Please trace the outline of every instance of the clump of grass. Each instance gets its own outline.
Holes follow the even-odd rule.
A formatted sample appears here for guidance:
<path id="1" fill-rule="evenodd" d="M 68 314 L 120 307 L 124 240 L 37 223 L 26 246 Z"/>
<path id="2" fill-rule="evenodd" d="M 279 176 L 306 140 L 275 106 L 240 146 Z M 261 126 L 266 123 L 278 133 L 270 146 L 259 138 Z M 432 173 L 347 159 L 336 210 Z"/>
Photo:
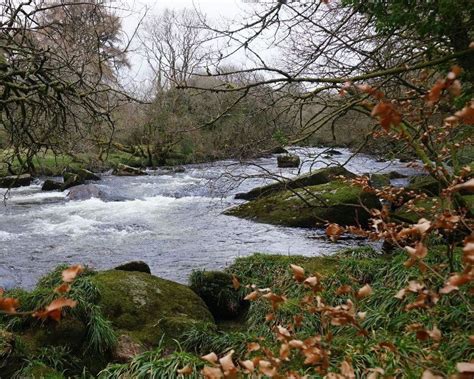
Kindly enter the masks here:
<path id="1" fill-rule="evenodd" d="M 197 379 L 201 377 L 200 372 L 203 367 L 205 362 L 201 359 L 192 354 L 181 351 L 177 351 L 170 354 L 166 355 L 161 347 L 155 349 L 137 356 L 129 364 L 113 364 L 108 366 L 98 374 L 98 378 L 103 379 L 119 379 L 126 378 L 149 379 L 156 379 L 167 378 L 172 379 L 184 377 L 176 372 L 181 368 L 188 366 L 192 368 L 193 373 L 186 376 L 188 378 Z"/>

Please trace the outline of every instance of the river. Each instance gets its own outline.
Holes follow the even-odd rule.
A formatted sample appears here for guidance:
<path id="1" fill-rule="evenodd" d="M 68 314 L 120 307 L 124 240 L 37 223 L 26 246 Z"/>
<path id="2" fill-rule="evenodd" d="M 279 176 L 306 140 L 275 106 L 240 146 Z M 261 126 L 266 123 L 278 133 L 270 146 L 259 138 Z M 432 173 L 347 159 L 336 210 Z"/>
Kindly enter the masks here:
<path id="1" fill-rule="evenodd" d="M 39 278 L 60 263 L 75 264 L 81 263 L 96 269 L 107 269 L 132 260 L 142 260 L 149 264 L 153 274 L 185 284 L 191 271 L 197 269 L 220 269 L 231 263 L 235 258 L 256 252 L 294 255 L 299 254 L 312 256 L 332 253 L 347 245 L 354 245 L 356 241 L 333 243 L 317 237 L 323 235 L 323 231 L 265 225 L 222 214 L 222 210 L 242 202 L 233 198 L 235 194 L 269 182 L 264 176 L 266 172 L 287 177 L 298 175 L 298 169 L 278 169 L 275 155 L 247 162 L 225 161 L 185 166 L 185 172 L 174 173 L 164 170 L 149 171 L 150 175 L 138 177 L 117 177 L 103 174 L 102 180 L 95 183 L 103 194 L 102 198 L 93 198 L 81 201 L 68 200 L 65 192 L 41 192 L 41 179 L 30 186 L 11 190 L 5 203 L 0 206 L 0 287 L 18 287 L 31 288 Z M 356 174 L 395 171 L 412 175 L 414 171 L 398 161 L 380 162 L 373 157 L 361 154 L 354 156 L 346 149 L 337 149 L 343 154 L 330 157 L 320 154 L 325 150 L 318 148 L 294 148 L 290 150 L 302 158 L 302 173 L 334 163 L 347 163 L 345 167 Z"/>

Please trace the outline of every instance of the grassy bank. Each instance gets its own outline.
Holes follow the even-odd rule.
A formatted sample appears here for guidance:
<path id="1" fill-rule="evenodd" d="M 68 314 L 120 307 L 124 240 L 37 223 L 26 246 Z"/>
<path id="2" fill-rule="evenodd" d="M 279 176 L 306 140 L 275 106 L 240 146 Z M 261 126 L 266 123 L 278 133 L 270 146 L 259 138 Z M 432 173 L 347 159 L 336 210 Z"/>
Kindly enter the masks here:
<path id="1" fill-rule="evenodd" d="M 264 350 L 278 356 L 280 347 L 275 329 L 278 325 L 288 327 L 295 339 L 302 340 L 331 332 L 331 342 L 324 342 L 330 350 L 329 371 L 337 371 L 343 360 L 351 362 L 357 377 L 366 377 L 370 369 L 381 368 L 388 377 L 419 378 L 426 368 L 439 375 L 456 373 L 456 363 L 474 360 L 474 349 L 468 340 L 474 331 L 470 315 L 469 288 L 443 298 L 432 308 L 406 310 L 406 305 L 416 299 L 415 293 L 402 300 L 393 296 L 411 280 L 423 281 L 424 273 L 417 267 L 405 268 L 406 252 L 398 251 L 391 255 L 384 255 L 367 247 L 343 251 L 331 257 L 312 257 L 269 255 L 260 254 L 238 259 L 221 274 L 203 275 L 195 272 L 191 278 L 191 287 L 206 296 L 205 301 L 220 304 L 227 316 L 219 319 L 219 309 L 212 308 L 217 324 L 204 322 L 190 323 L 176 339 L 156 340 L 151 350 L 137 355 L 130 363 L 111 363 L 104 368 L 107 360 L 114 360 L 109 355 L 93 355 L 93 351 L 104 351 L 113 344 L 114 335 L 109 320 L 105 319 L 96 299 L 101 297 L 93 285 L 94 274 L 88 271 L 73 294 L 82 304 L 73 314 L 91 329 L 84 338 L 88 349 L 79 352 L 71 348 L 70 340 L 62 344 L 32 346 L 31 334 L 25 333 L 31 324 L 2 318 L 3 330 L 18 332 L 17 343 L 20 349 L 16 358 L 16 375 L 62 378 L 66 377 L 137 378 L 181 378 L 177 370 L 185 366 L 193 369 L 195 379 L 206 363 L 200 356 L 213 352 L 221 356 L 233 348 L 236 361 L 250 359 Z M 328 325 L 320 316 L 301 306 L 311 291 L 294 280 L 290 264 L 300 265 L 309 275 L 317 273 L 321 282 L 320 298 L 329 304 L 342 305 L 349 297 L 366 316 L 359 322 L 367 334 L 362 336 L 358 330 L 349 326 Z M 272 311 L 271 302 L 264 298 L 248 303 L 244 301 L 233 317 L 229 319 L 226 305 L 239 303 L 252 289 L 244 287 L 251 284 L 259 288 L 270 288 L 272 293 L 287 296 L 277 309 Z M 58 271 L 42 280 L 39 287 L 32 293 L 20 293 L 21 299 L 29 304 L 45 303 L 46 286 L 53 287 Z M 294 353 L 282 364 L 288 369 L 311 378 L 321 377 L 311 365 L 307 365 Z M 432 246 L 427 261 L 442 271 L 447 269 L 443 246 Z M 369 284 L 374 292 L 370 297 L 359 299 L 350 293 L 341 293 L 337 290 L 348 284 L 357 288 Z M 438 328 L 441 332 L 440 339 L 422 338 L 413 325 L 422 325 L 428 329 Z M 70 320 L 65 324 L 37 326 L 43 328 L 72 328 L 75 324 Z M 222 283 L 234 275 L 243 285 L 235 291 L 231 283 Z M 424 285 L 438 289 L 443 284 L 432 279 Z M 248 351 L 252 343 L 259 343 L 260 351 Z M 461 249 L 455 251 L 456 265 L 460 264 Z M 302 318 L 301 322 L 295 326 L 295 318 Z M 41 375 L 33 374 L 39 366 Z M 43 375 L 49 369 L 53 376 Z M 100 375 L 94 368 L 102 367 Z M 208 297 L 214 290 L 214 299 Z"/>

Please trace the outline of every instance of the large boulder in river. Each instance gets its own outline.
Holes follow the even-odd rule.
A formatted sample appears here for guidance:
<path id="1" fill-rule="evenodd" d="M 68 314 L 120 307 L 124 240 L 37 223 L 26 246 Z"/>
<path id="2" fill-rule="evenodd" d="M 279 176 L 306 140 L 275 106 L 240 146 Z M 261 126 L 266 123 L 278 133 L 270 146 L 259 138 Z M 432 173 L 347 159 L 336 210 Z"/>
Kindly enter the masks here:
<path id="1" fill-rule="evenodd" d="M 41 191 L 47 191 L 62 190 L 63 186 L 63 183 L 61 182 L 55 181 L 50 179 L 46 179 L 43 184 L 41 189 L 43 190 Z"/>
<path id="2" fill-rule="evenodd" d="M 71 187 L 67 195 L 67 199 L 72 200 L 86 200 L 92 198 L 102 198 L 102 193 L 98 187 L 92 184 L 83 184 L 77 186 Z"/>
<path id="3" fill-rule="evenodd" d="M 317 170 L 290 180 L 273 183 L 265 186 L 255 188 L 246 193 L 239 193 L 234 197 L 237 199 L 252 200 L 263 196 L 267 196 L 286 189 L 295 189 L 303 187 L 328 183 L 340 176 L 347 178 L 354 178 L 356 175 L 350 172 L 342 166 L 337 166 L 335 167 L 331 167 L 319 169 Z"/>
<path id="4" fill-rule="evenodd" d="M 28 186 L 32 183 L 32 178 L 30 174 L 23 174 L 21 175 L 17 175 L 2 177 L 0 177 L 0 188 L 14 188 L 24 186 Z"/>
<path id="5" fill-rule="evenodd" d="M 370 216 L 364 208 L 380 208 L 380 202 L 374 194 L 365 192 L 359 187 L 338 181 L 333 181 L 325 184 L 283 191 L 251 201 L 226 211 L 226 214 L 254 220 L 260 222 L 295 227 L 312 227 L 330 222 L 345 225 L 358 225 L 367 226 Z"/>
<path id="6" fill-rule="evenodd" d="M 75 186 L 79 186 L 85 182 L 83 178 L 77 174 L 68 172 L 65 172 L 63 175 L 64 184 L 63 182 L 62 189 L 63 191 Z"/>
<path id="7" fill-rule="evenodd" d="M 277 161 L 278 167 L 283 168 L 289 168 L 298 167 L 300 163 L 300 158 L 296 155 L 288 154 L 284 154 L 286 155 L 280 155 L 277 157 Z"/>
<path id="8" fill-rule="evenodd" d="M 148 346 L 156 346 L 164 335 L 167 340 L 179 337 L 185 330 L 194 324 L 201 322 L 213 322 L 213 318 L 202 299 L 192 291 L 189 287 L 145 273 L 115 270 L 111 270 L 98 273 L 92 277 L 92 281 L 98 288 L 100 292 L 99 304 L 104 314 L 112 323 L 113 327 L 121 333 L 131 336 L 135 341 Z"/>
<path id="9" fill-rule="evenodd" d="M 114 169 L 113 174 L 117 176 L 139 176 L 148 175 L 147 172 L 143 171 L 142 169 L 133 167 L 123 164 L 122 165 L 121 163 L 117 165 L 116 169 Z"/>

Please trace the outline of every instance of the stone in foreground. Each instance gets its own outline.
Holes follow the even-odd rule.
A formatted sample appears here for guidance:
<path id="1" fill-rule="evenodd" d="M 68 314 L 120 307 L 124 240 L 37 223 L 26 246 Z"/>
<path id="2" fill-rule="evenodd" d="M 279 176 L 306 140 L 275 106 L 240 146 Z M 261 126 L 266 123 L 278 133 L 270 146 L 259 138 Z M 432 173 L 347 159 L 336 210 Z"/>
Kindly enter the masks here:
<path id="1" fill-rule="evenodd" d="M 180 336 L 182 332 L 195 323 L 204 322 L 214 322 L 213 317 L 207 308 L 203 300 L 188 287 L 177 283 L 156 277 L 146 273 L 115 270 L 100 272 L 91 279 L 98 288 L 101 295 L 99 304 L 106 318 L 112 322 L 113 327 L 122 334 L 127 334 L 138 343 L 150 346 L 157 346 L 163 335 L 168 341 Z"/>

